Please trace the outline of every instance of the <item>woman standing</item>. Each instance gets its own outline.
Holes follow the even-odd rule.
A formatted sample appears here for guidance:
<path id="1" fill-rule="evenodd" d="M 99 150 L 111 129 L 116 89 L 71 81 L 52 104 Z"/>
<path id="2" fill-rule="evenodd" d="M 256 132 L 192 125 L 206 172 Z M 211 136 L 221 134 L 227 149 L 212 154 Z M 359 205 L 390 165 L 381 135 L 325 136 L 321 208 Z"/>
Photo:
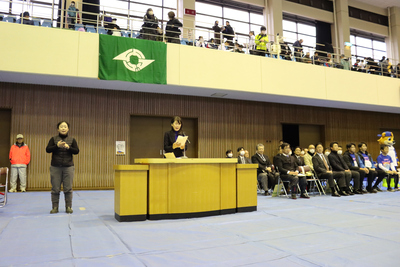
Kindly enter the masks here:
<path id="1" fill-rule="evenodd" d="M 63 184 L 64 196 L 65 197 L 66 213 L 73 213 L 72 206 L 72 188 L 74 173 L 73 155 L 79 154 L 79 149 L 76 140 L 72 137 L 68 136 L 69 128 L 69 123 L 65 121 L 62 121 L 57 124 L 57 127 L 59 134 L 51 138 L 46 148 L 46 153 L 52 153 L 52 157 L 50 171 L 52 188 L 51 192 L 52 208 L 51 213 L 58 213 L 59 200 L 61 184 Z"/>
<path id="2" fill-rule="evenodd" d="M 157 29 L 158 25 L 158 19 L 154 14 L 153 10 L 150 8 L 149 8 L 146 13 L 143 19 L 144 24 L 142 26 L 142 31 L 143 39 L 150 40 L 156 40 Z"/>
<path id="3" fill-rule="evenodd" d="M 183 126 L 182 119 L 178 116 L 174 116 L 171 120 L 171 130 L 164 133 L 164 149 L 165 153 L 169 153 L 173 152 L 176 158 L 177 157 L 183 157 L 183 151 L 187 151 L 187 145 L 176 142 L 178 136 L 185 136 L 183 131 L 182 130 Z"/>

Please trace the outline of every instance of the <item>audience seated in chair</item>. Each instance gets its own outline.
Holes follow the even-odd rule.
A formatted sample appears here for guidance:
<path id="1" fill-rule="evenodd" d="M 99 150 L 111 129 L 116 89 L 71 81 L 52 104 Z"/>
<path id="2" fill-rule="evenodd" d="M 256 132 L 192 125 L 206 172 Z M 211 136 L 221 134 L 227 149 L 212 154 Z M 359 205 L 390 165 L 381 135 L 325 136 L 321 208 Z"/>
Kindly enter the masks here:
<path id="1" fill-rule="evenodd" d="M 374 191 L 382 191 L 378 186 L 383 180 L 386 176 L 386 174 L 383 170 L 379 169 L 376 169 L 373 163 L 372 156 L 368 153 L 367 148 L 367 144 L 364 142 L 360 142 L 358 145 L 359 150 L 357 153 L 358 155 L 360 160 L 359 164 L 360 168 L 366 168 L 369 172 L 373 173 L 371 175 L 371 180 L 368 180 L 367 190 L 371 193 L 377 193 Z M 372 185 L 373 182 L 376 176 L 378 176 L 378 178 L 376 181 L 374 185 Z"/>
<path id="2" fill-rule="evenodd" d="M 315 155 L 312 158 L 313 168 L 319 179 L 326 179 L 330 188 L 331 188 L 332 196 L 336 197 L 343 196 L 347 196 L 349 195 L 345 192 L 348 191 L 345 181 L 345 176 L 344 172 L 332 171 L 332 167 L 329 160 L 327 156 L 323 154 L 324 148 L 321 142 L 315 145 L 316 151 Z M 336 183 L 339 187 L 339 191 L 336 190 L 335 181 L 336 179 Z"/>
<path id="3" fill-rule="evenodd" d="M 373 182 L 377 174 L 374 170 L 370 172 L 367 168 L 361 168 L 360 165 L 360 161 L 361 163 L 360 157 L 356 152 L 356 145 L 353 143 L 349 143 L 346 145 L 347 151 L 343 154 L 343 158 L 347 165 L 350 170 L 359 172 L 361 181 L 361 187 L 364 179 L 367 175 L 368 179 L 368 183 L 367 190 L 372 193 L 376 193 L 377 191 L 376 190 L 371 188 Z M 363 193 L 367 193 L 367 191 L 361 188 Z"/>
<path id="4" fill-rule="evenodd" d="M 265 193 L 265 195 L 269 195 L 268 189 L 270 188 L 274 188 L 277 180 L 276 176 L 278 175 L 273 171 L 273 166 L 269 159 L 267 155 L 264 155 L 264 145 L 262 144 L 257 144 L 256 149 L 256 154 L 252 156 L 251 160 L 253 164 L 258 164 L 257 173 L 257 179 Z"/>
<path id="5" fill-rule="evenodd" d="M 306 176 L 299 177 L 298 166 L 295 160 L 289 155 L 290 149 L 290 145 L 287 143 L 283 143 L 281 146 L 282 150 L 282 154 L 278 155 L 276 159 L 276 166 L 279 170 L 280 176 L 283 181 L 287 181 L 290 183 L 291 193 L 292 199 L 296 199 L 297 185 L 299 185 L 301 192 L 300 197 L 303 198 L 309 198 L 309 197 L 306 191 Z"/>

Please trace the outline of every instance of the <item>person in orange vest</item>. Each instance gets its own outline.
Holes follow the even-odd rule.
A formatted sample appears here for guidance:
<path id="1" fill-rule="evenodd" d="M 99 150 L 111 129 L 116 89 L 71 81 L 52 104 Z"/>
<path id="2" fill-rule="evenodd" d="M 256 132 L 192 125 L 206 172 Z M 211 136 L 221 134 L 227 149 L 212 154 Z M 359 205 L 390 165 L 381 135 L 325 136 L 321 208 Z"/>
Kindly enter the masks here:
<path id="1" fill-rule="evenodd" d="M 12 146 L 10 150 L 9 157 L 11 164 L 10 184 L 11 188 L 8 192 L 17 192 L 17 179 L 19 175 L 20 181 L 20 186 L 21 192 L 26 192 L 26 172 L 27 166 L 30 161 L 30 152 L 28 146 L 23 142 L 24 138 L 22 134 L 18 134 L 16 138 L 16 143 Z"/>

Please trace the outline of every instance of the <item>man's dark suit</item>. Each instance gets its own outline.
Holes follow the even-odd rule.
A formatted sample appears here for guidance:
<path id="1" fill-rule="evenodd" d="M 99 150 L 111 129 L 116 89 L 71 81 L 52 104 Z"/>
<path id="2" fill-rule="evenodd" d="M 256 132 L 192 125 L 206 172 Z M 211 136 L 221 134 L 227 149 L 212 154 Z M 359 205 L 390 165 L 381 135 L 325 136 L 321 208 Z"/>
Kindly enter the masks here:
<path id="1" fill-rule="evenodd" d="M 258 181 L 260 181 L 262 185 L 264 190 L 268 190 L 268 188 L 274 188 L 274 187 L 276 183 L 276 178 L 274 173 L 273 172 L 269 172 L 265 169 L 270 166 L 272 169 L 272 165 L 267 155 L 261 155 L 257 153 L 256 154 L 252 156 L 251 160 L 253 164 L 258 164 L 257 173 L 257 177 Z"/>
<path id="2" fill-rule="evenodd" d="M 302 193 L 304 193 L 306 189 L 306 177 L 299 177 L 296 175 L 292 175 L 288 174 L 289 170 L 291 172 L 295 172 L 298 170 L 298 166 L 296 162 L 293 158 L 294 157 L 283 155 L 285 154 L 281 154 L 276 156 L 276 166 L 279 170 L 280 176 L 283 181 L 289 181 L 292 192 L 292 193 L 296 192 L 296 188 L 297 184 L 299 184 L 301 192 Z"/>
<path id="3" fill-rule="evenodd" d="M 360 174 L 356 171 L 345 172 L 345 170 L 349 170 L 348 166 L 344 160 L 341 155 L 339 155 L 336 151 L 332 151 L 329 155 L 328 158 L 331 164 L 332 168 L 332 170 L 337 171 L 344 171 L 345 173 L 345 179 L 347 187 L 350 188 L 350 182 L 352 177 L 353 177 L 354 187 L 356 190 L 360 189 Z"/>
<path id="4" fill-rule="evenodd" d="M 345 176 L 344 172 L 341 172 L 333 171 L 333 173 L 328 173 L 322 158 L 321 159 L 321 155 L 325 159 L 328 166 L 329 170 L 332 170 L 329 160 L 324 154 L 318 154 L 318 153 L 313 156 L 312 160 L 315 172 L 316 172 L 319 179 L 327 179 L 330 187 L 335 187 L 335 184 L 333 180 L 334 178 L 341 189 L 342 188 L 345 187 Z"/>
<path id="5" fill-rule="evenodd" d="M 298 166 L 305 166 L 304 159 L 304 158 L 300 156 L 298 158 L 296 155 L 292 155 L 293 158 L 296 162 Z"/>

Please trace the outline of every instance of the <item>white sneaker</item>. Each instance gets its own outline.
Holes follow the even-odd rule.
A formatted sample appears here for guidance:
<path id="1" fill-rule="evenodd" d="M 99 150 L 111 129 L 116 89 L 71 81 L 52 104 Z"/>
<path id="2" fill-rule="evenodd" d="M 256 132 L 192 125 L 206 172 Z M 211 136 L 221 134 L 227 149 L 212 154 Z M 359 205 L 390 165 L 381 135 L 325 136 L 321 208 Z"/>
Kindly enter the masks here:
<path id="1" fill-rule="evenodd" d="M 17 190 L 15 189 L 10 189 L 9 192 L 17 192 Z"/>
<path id="2" fill-rule="evenodd" d="M 26 192 L 26 189 L 21 189 L 21 192 Z"/>

